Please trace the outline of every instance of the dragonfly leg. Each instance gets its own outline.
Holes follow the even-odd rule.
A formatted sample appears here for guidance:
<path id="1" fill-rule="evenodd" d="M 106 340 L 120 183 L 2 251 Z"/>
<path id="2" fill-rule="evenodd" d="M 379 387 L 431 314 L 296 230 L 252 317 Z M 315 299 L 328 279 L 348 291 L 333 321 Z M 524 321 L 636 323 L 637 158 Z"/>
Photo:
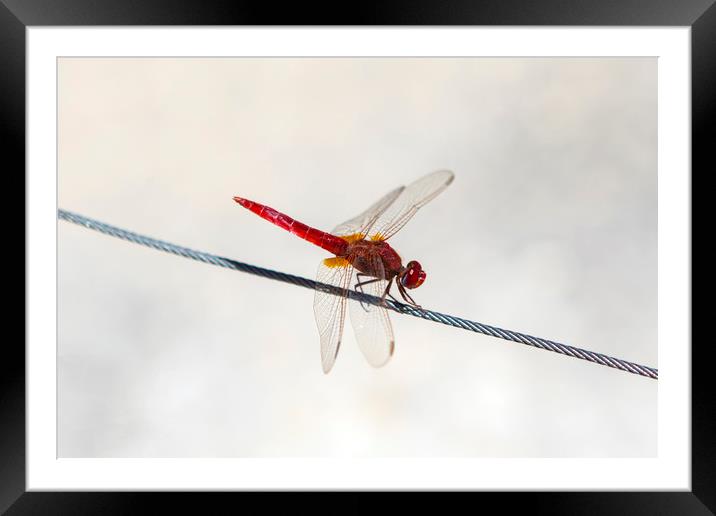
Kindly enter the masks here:
<path id="1" fill-rule="evenodd" d="M 359 281 L 355 284 L 354 288 L 361 293 L 365 293 L 362 287 L 365 285 L 373 283 L 380 281 L 380 278 L 375 278 L 368 280 L 364 281 L 360 281 L 362 277 L 371 277 L 371 276 L 357 272 L 356 277 Z M 368 312 L 369 310 L 365 303 L 361 300 L 359 302 L 364 311 Z"/>
<path id="2" fill-rule="evenodd" d="M 392 293 L 388 292 L 388 296 L 394 301 L 398 303 L 402 302 L 394 296 L 393 297 Z"/>
<path id="3" fill-rule="evenodd" d="M 383 304 L 385 304 L 384 302 L 386 297 L 390 297 L 394 302 L 401 303 L 401 301 L 394 296 L 390 291 L 392 284 L 392 278 L 387 285 L 383 295 L 382 298 Z"/>
<path id="4" fill-rule="evenodd" d="M 421 309 L 422 307 L 416 303 L 413 299 L 407 292 L 400 282 L 397 282 L 398 288 L 401 295 L 406 302 L 411 305 L 417 308 Z"/>
<path id="5" fill-rule="evenodd" d="M 381 305 L 385 307 L 387 307 L 386 301 L 386 296 L 390 296 L 393 300 L 398 301 L 391 293 L 390 295 L 390 289 L 392 285 L 393 279 L 392 277 L 389 281 L 381 298 Z"/>

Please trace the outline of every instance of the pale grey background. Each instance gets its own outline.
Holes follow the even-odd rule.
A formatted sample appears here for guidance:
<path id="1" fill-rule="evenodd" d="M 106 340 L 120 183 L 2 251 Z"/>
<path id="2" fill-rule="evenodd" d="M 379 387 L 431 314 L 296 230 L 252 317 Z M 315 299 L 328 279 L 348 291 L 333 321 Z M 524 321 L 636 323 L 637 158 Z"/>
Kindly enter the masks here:
<path id="1" fill-rule="evenodd" d="M 326 231 L 359 212 L 389 190 L 440 167 L 455 170 L 456 182 L 425 208 L 391 242 L 406 259 L 420 259 L 429 277 L 414 297 L 426 307 L 657 366 L 657 144 L 656 59 L 69 59 L 59 60 L 59 206 L 161 239 L 310 278 L 325 253 L 243 210 L 230 199 L 236 194 L 268 204 Z M 657 382 L 570 358 L 393 313 L 397 352 L 385 369 L 371 369 L 357 349 L 350 325 L 334 370 L 326 377 L 321 370 L 311 291 L 170 256 L 59 222 L 58 419 L 61 457 L 298 456 L 382 456 L 609 457 L 655 456 Z"/>

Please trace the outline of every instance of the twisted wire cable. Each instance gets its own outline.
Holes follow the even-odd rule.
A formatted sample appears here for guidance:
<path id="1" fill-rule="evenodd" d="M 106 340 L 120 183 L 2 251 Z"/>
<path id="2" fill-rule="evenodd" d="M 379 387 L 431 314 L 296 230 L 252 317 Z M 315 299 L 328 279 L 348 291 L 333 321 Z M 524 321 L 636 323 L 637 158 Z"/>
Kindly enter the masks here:
<path id="1" fill-rule="evenodd" d="M 387 307 L 396 312 L 409 315 L 482 334 L 554 352 L 634 374 L 658 380 L 658 369 L 572 346 L 533 336 L 433 311 L 415 307 L 391 300 L 386 300 Z M 125 230 L 60 208 L 57 213 L 60 219 L 118 238 L 158 250 L 206 263 L 316 290 L 320 290 L 335 295 L 346 295 L 345 291 L 339 287 L 289 274 L 271 270 L 173 244 Z M 381 299 L 358 291 L 348 290 L 347 294 L 352 299 L 365 303 L 376 305 L 381 303 Z"/>

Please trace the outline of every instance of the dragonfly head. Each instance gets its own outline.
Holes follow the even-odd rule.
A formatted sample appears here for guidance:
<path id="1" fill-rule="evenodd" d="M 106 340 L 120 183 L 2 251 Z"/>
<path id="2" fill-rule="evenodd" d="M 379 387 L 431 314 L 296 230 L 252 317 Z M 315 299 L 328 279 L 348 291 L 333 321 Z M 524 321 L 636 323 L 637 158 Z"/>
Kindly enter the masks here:
<path id="1" fill-rule="evenodd" d="M 419 262 L 413 260 L 409 262 L 405 268 L 401 272 L 399 279 L 403 287 L 410 289 L 416 288 L 423 284 L 426 278 L 426 273 L 422 268 Z"/>

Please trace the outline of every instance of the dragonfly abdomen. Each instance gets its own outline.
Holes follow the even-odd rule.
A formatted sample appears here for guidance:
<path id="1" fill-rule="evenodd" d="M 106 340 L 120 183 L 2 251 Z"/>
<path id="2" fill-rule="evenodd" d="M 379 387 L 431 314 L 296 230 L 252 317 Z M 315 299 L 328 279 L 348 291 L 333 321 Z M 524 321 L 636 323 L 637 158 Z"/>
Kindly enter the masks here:
<path id="1" fill-rule="evenodd" d="M 268 206 L 235 196 L 234 200 L 245 208 L 277 226 L 338 256 L 344 255 L 348 247 L 348 242 L 340 237 L 331 234 L 317 229 L 300 222 L 293 218 Z"/>

